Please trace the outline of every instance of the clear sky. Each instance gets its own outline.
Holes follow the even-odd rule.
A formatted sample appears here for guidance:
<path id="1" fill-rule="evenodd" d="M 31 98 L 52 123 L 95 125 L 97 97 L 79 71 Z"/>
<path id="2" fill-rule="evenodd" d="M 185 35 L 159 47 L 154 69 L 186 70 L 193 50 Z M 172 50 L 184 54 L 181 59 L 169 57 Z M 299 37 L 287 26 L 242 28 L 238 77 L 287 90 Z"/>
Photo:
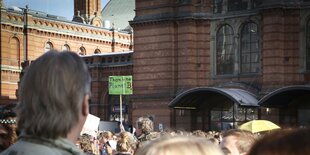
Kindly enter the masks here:
<path id="1" fill-rule="evenodd" d="M 26 5 L 28 4 L 29 9 L 34 10 L 41 11 L 50 14 L 64 17 L 68 19 L 68 20 L 72 20 L 74 12 L 74 0 L 4 0 L 4 4 L 6 7 L 15 6 L 25 8 Z M 106 5 L 109 0 L 101 0 L 101 8 L 104 8 L 105 4 Z"/>

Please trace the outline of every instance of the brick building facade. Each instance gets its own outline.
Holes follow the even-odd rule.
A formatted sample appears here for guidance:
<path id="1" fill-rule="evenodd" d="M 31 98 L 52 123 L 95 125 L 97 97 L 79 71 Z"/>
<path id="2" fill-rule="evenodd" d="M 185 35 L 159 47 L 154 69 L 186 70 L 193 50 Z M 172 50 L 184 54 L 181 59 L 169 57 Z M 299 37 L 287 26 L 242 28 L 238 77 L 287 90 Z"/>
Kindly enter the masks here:
<path id="1" fill-rule="evenodd" d="M 0 105 L 11 103 L 17 101 L 16 94 L 18 88 L 18 84 L 23 67 L 22 65 L 27 65 L 48 50 L 55 49 L 60 51 L 69 50 L 77 53 L 81 55 L 89 65 L 92 78 L 92 95 L 90 109 L 92 114 L 99 116 L 104 120 L 110 120 L 110 106 L 105 106 L 109 103 L 110 97 L 107 93 L 108 88 L 107 86 L 108 82 L 107 77 L 110 75 L 127 75 L 132 73 L 132 62 L 131 58 L 132 52 L 133 45 L 132 41 L 133 37 L 132 31 L 124 31 L 118 28 L 105 25 L 100 13 L 100 0 L 93 0 L 83 1 L 75 0 L 74 5 L 75 13 L 72 21 L 67 20 L 62 17 L 57 16 L 46 13 L 25 8 L 11 7 L 1 6 L 1 83 L 0 88 L 1 94 Z M 85 4 L 80 3 L 85 2 Z"/>
<path id="2" fill-rule="evenodd" d="M 132 116 L 134 120 L 141 115 L 150 115 L 154 117 L 156 129 L 159 125 L 169 128 L 183 128 L 188 130 L 201 129 L 205 130 L 224 129 L 228 127 L 236 127 L 248 120 L 260 118 L 272 120 L 284 126 L 310 126 L 310 117 L 304 117 L 309 110 L 310 98 L 305 96 L 310 96 L 309 82 L 309 49 L 308 45 L 309 37 L 309 26 L 310 4 L 308 0 L 288 1 L 224 0 L 220 1 L 214 0 L 170 0 L 150 1 L 136 0 L 136 15 L 131 24 L 134 30 L 134 52 L 133 67 L 134 90 Z M 285 100 L 284 96 L 288 96 L 293 99 Z"/>
<path id="3" fill-rule="evenodd" d="M 104 120 L 117 121 L 117 114 L 114 110 L 118 99 L 107 94 L 108 75 L 124 75 L 133 74 L 133 87 L 134 95 L 125 98 L 127 110 L 125 116 L 129 123 L 134 123 L 138 116 L 147 115 L 154 117 L 156 131 L 161 126 L 165 128 L 182 128 L 188 130 L 200 129 L 205 130 L 220 130 L 237 126 L 246 121 L 254 119 L 269 119 L 283 126 L 309 126 L 310 119 L 306 114 L 310 112 L 309 102 L 310 86 L 310 51 L 308 45 L 310 35 L 309 31 L 310 3 L 306 0 L 289 1 L 281 0 L 272 1 L 262 0 L 162 0 L 151 1 L 135 0 L 135 18 L 130 23 L 134 31 L 134 36 L 129 32 L 116 31 L 113 29 L 101 28 L 106 25 L 98 13 L 98 8 L 90 5 L 100 5 L 100 0 L 95 0 L 75 5 L 75 11 L 74 22 L 63 20 L 58 17 L 31 11 L 27 12 L 27 42 L 25 47 L 24 14 L 23 10 L 12 10 L 2 7 L 1 12 L 1 104 L 14 100 L 21 69 L 21 62 L 25 60 L 26 55 L 30 61 L 41 55 L 45 50 L 53 48 L 61 50 L 68 49 L 81 54 L 89 65 L 92 76 L 92 90 L 93 96 L 91 100 L 90 111 Z M 116 52 L 132 50 L 134 46 L 134 52 Z M 29 48 L 25 54 L 24 47 Z"/>

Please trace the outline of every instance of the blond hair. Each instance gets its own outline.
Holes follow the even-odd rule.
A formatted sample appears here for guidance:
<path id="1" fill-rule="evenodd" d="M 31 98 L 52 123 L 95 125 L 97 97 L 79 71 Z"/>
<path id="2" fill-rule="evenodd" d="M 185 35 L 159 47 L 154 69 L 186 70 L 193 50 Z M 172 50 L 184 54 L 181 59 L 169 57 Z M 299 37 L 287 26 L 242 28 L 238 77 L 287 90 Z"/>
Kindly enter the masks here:
<path id="1" fill-rule="evenodd" d="M 109 131 L 105 131 L 101 133 L 100 134 L 100 139 L 104 137 L 105 138 L 108 140 L 112 139 L 113 135 L 113 133 Z"/>
<path id="2" fill-rule="evenodd" d="M 137 142 L 132 134 L 128 132 L 121 132 L 119 136 L 119 140 L 117 142 L 117 151 L 122 152 L 130 152 L 132 150 L 134 151 L 135 150 L 137 146 Z"/>
<path id="3" fill-rule="evenodd" d="M 142 130 L 142 133 L 149 133 L 153 131 L 154 130 L 153 125 L 153 121 L 148 117 L 140 117 L 140 119 L 139 117 L 137 121 L 136 124 L 137 122 L 137 127 Z"/>
<path id="4" fill-rule="evenodd" d="M 254 134 L 250 132 L 245 130 L 235 129 L 232 129 L 225 131 L 222 136 L 223 138 L 231 136 L 237 138 L 235 139 L 239 139 L 235 142 L 235 144 L 237 148 L 240 153 L 248 152 L 254 143 L 256 142 L 257 138 Z"/>
<path id="5" fill-rule="evenodd" d="M 191 154 L 198 155 L 223 155 L 223 154 L 218 146 L 208 141 L 207 139 L 199 137 L 193 136 L 165 136 L 149 142 L 141 147 L 141 148 L 137 150 L 137 154 L 135 155 L 187 155 Z"/>

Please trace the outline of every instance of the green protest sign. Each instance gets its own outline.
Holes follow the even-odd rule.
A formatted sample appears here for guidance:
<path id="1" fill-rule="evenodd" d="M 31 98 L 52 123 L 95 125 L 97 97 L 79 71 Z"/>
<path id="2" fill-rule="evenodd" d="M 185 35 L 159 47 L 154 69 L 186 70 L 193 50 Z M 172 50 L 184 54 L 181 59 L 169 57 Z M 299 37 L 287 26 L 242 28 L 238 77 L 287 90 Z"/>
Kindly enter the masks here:
<path id="1" fill-rule="evenodd" d="M 112 95 L 128 95 L 133 94 L 132 83 L 132 76 L 109 76 L 109 94 Z"/>

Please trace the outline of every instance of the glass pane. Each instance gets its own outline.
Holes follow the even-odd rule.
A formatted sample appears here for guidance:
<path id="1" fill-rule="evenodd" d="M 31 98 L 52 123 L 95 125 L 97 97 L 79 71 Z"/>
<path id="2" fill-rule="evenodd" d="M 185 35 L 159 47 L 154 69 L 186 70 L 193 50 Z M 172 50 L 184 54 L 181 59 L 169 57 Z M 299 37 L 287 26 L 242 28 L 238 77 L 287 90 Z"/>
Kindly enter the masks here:
<path id="1" fill-rule="evenodd" d="M 247 8 L 248 2 L 243 0 L 228 0 L 228 11 L 235 11 L 246 10 Z"/>
<path id="2" fill-rule="evenodd" d="M 217 42 L 216 57 L 217 63 L 216 61 L 217 67 L 217 74 L 229 74 L 233 73 L 233 68 L 234 66 L 232 65 L 234 60 L 233 41 L 233 32 L 232 28 L 228 25 L 225 25 L 221 27 L 217 33 Z"/>
<path id="3" fill-rule="evenodd" d="M 233 114 L 232 110 L 228 110 L 230 111 L 223 111 L 222 114 L 222 120 L 225 121 L 232 121 L 233 119 Z"/>
<path id="4" fill-rule="evenodd" d="M 46 52 L 52 49 L 53 47 L 51 43 L 49 42 L 45 44 L 45 52 Z"/>
<path id="5" fill-rule="evenodd" d="M 238 121 L 244 121 L 245 119 L 246 109 L 241 107 L 237 108 L 236 107 L 235 116 L 235 120 Z"/>
<path id="6" fill-rule="evenodd" d="M 233 122 L 222 122 L 222 129 L 220 130 L 228 130 L 233 128 Z"/>
<path id="7" fill-rule="evenodd" d="M 258 27 L 257 26 L 255 23 L 249 23 L 245 25 L 244 25 L 241 36 L 241 41 L 242 39 L 241 46 L 241 72 L 247 73 L 254 72 L 258 72 L 257 66 L 258 68 L 259 66 L 259 57 L 259 36 L 257 32 Z"/>
<path id="8" fill-rule="evenodd" d="M 260 70 L 260 64 L 258 63 L 252 63 L 251 68 L 251 72 L 254 73 L 258 73 Z"/>
<path id="9" fill-rule="evenodd" d="M 211 121 L 220 121 L 221 119 L 221 111 L 211 111 Z"/>
<path id="10" fill-rule="evenodd" d="M 248 120 L 254 120 L 258 118 L 257 109 L 253 108 L 247 108 L 247 111 L 246 120 L 250 121 Z"/>
<path id="11" fill-rule="evenodd" d="M 217 41 L 218 39 L 218 44 L 221 45 L 219 44 L 223 44 L 224 40 L 223 39 L 223 34 L 218 34 Z"/>
<path id="12" fill-rule="evenodd" d="M 241 69 L 243 73 L 249 73 L 251 68 L 250 69 L 250 64 L 242 64 L 241 68 L 243 69 Z"/>
<path id="13" fill-rule="evenodd" d="M 226 64 L 224 65 L 223 66 L 223 74 L 232 74 L 233 72 L 234 65 L 232 64 Z"/>
<path id="14" fill-rule="evenodd" d="M 221 131 L 221 122 L 215 121 L 211 121 L 211 126 L 210 127 L 211 131 Z"/>
<path id="15" fill-rule="evenodd" d="M 252 55 L 251 53 L 251 62 L 253 63 L 258 62 L 258 54 L 257 53 L 253 53 Z"/>
<path id="16" fill-rule="evenodd" d="M 250 26 L 250 32 L 253 33 L 257 33 L 257 25 L 253 23 L 251 23 Z"/>
<path id="17" fill-rule="evenodd" d="M 258 37 L 257 33 L 253 33 L 253 35 L 252 33 L 250 38 L 251 42 L 257 42 L 258 38 Z"/>
<path id="18" fill-rule="evenodd" d="M 242 63 L 246 63 L 244 64 L 249 63 L 250 63 L 250 58 L 251 54 L 243 54 L 242 57 Z"/>
<path id="19" fill-rule="evenodd" d="M 233 119 L 233 104 L 229 103 L 223 103 L 222 114 L 222 121 L 232 121 Z"/>
<path id="20" fill-rule="evenodd" d="M 310 50 L 309 46 L 310 38 L 310 19 L 307 24 L 307 33 L 308 31 L 307 35 L 307 39 L 308 45 L 306 53 L 306 70 L 310 70 Z"/>
<path id="21" fill-rule="evenodd" d="M 299 127 L 310 127 L 310 117 L 309 112 L 310 114 L 310 109 L 298 109 L 298 123 Z"/>
<path id="22" fill-rule="evenodd" d="M 243 44 L 242 45 L 242 53 L 249 53 L 250 51 L 250 44 L 246 43 L 245 43 Z"/>
<path id="23" fill-rule="evenodd" d="M 259 49 L 258 48 L 258 42 L 255 42 L 250 44 L 251 48 L 251 52 L 254 53 L 254 52 L 258 53 Z"/>

